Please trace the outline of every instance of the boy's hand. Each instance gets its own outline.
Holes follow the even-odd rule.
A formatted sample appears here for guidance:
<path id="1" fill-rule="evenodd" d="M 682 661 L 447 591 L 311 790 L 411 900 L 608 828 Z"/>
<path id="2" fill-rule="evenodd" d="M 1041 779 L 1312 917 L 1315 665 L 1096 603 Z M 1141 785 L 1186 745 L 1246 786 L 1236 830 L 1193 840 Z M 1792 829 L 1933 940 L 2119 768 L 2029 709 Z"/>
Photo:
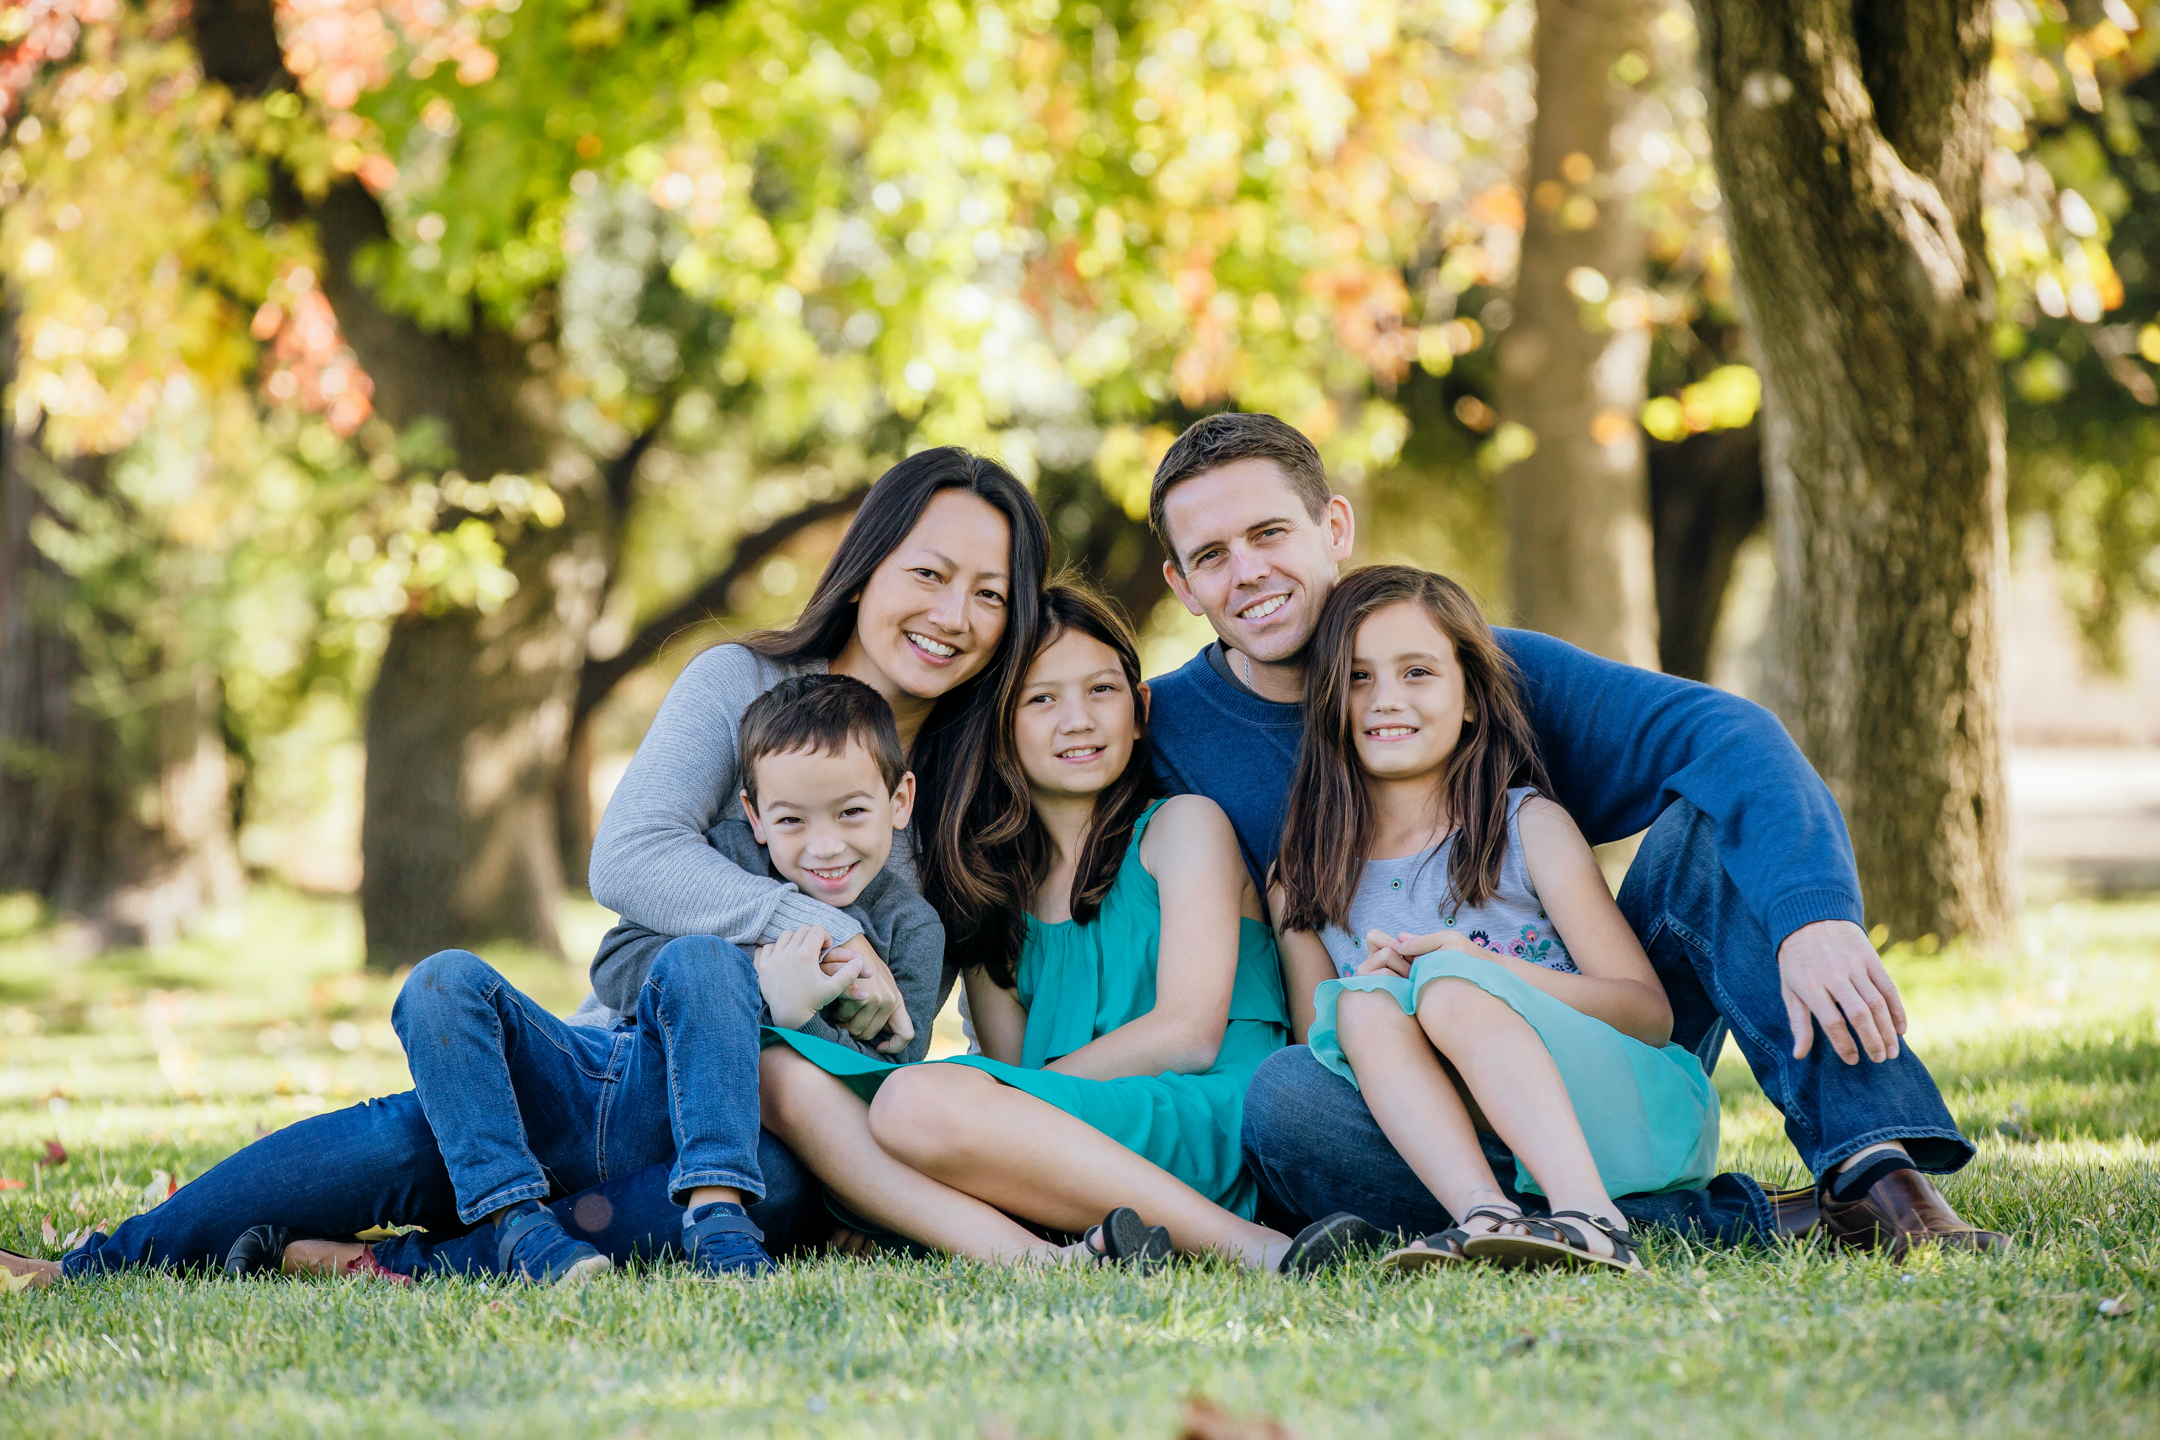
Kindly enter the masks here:
<path id="1" fill-rule="evenodd" d="M 827 938 L 824 931 L 814 926 L 789 931 L 771 944 L 760 948 L 753 959 L 761 990 L 776 1025 L 797 1030 L 813 1016 L 867 977 L 867 968 L 860 960 L 849 959 L 829 970 L 821 961 Z"/>
<path id="2" fill-rule="evenodd" d="M 915 1035 L 912 1021 L 903 1003 L 896 981 L 880 956 L 873 949 L 866 934 L 860 934 L 834 947 L 830 954 L 862 962 L 866 966 L 864 975 L 846 990 L 846 999 L 859 1007 L 841 1021 L 840 1026 L 859 1040 L 870 1041 L 889 1028 L 892 1034 L 875 1046 L 880 1053 L 891 1054 L 904 1050 Z"/>

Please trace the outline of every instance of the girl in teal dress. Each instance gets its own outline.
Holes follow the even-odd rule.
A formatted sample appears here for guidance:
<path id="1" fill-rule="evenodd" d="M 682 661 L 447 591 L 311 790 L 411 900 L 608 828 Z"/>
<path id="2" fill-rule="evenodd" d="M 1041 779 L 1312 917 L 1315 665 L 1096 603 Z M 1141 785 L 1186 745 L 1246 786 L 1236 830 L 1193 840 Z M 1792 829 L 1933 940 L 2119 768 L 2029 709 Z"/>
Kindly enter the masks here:
<path id="1" fill-rule="evenodd" d="M 1591 850 L 1566 812 L 1537 792 L 1550 791 L 1510 666 L 1473 600 L 1453 581 L 1405 566 L 1354 571 L 1328 597 L 1310 651 L 1305 745 L 1291 787 L 1273 895 L 1295 1021 L 1319 1061 L 1359 1086 L 1379 1127 L 1457 1223 L 1387 1257 L 1401 1268 L 1472 1261 L 1642 1268 L 1612 1195 L 1702 1186 L 1716 1168 L 1717 1096 L 1693 1054 L 1668 1044 L 1672 1012 L 1647 957 L 1613 901 Z M 1547 1196 L 1551 1217 L 1525 1216 L 1501 1189 L 1479 1141 L 1479 1130 L 1497 1134 L 1517 1157 L 1516 1191 Z"/>
<path id="2" fill-rule="evenodd" d="M 983 1054 L 897 1067 L 794 1031 L 767 1030 L 761 1084 L 765 1122 L 852 1212 L 874 1225 L 942 1251 L 1004 1261 L 1090 1258 L 1100 1244 L 1054 1245 L 1027 1227 L 1076 1234 L 1115 1206 L 1140 1211 L 1178 1251 L 1216 1251 L 1271 1266 L 1289 1249 L 1289 1238 L 1252 1222 L 1257 1190 L 1243 1164 L 1239 1133 L 1249 1075 L 1288 1038 L 1280 961 L 1226 816 L 1203 796 L 1152 800 L 1143 726 L 1146 697 L 1130 632 L 1097 596 L 1061 583 L 1045 595 L 1046 635 L 983 760 L 996 782 L 969 821 L 982 844 L 960 893 L 933 894 L 948 922 Z"/>

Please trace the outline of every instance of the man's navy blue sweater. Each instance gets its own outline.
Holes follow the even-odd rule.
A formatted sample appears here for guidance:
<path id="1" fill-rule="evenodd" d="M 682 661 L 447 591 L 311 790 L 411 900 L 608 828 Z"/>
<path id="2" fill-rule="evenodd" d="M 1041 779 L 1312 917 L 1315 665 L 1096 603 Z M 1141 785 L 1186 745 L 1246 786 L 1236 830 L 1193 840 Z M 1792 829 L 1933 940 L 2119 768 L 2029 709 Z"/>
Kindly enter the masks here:
<path id="1" fill-rule="evenodd" d="M 1521 671 L 1524 696 L 1555 794 L 1593 845 L 1624 838 L 1648 827 L 1671 802 L 1684 798 L 1712 820 L 1724 869 L 1775 945 L 1807 923 L 1832 918 L 1864 923 L 1861 894 L 1848 832 L 1833 797 L 1772 714 L 1759 706 L 1711 687 L 1606 660 L 1541 633 L 1499 629 L 1496 637 Z M 1262 883 L 1278 846 L 1288 786 L 1303 736 L 1301 706 L 1263 700 L 1219 674 L 1205 650 L 1180 669 L 1151 681 L 1150 731 L 1158 773 L 1168 792 L 1206 794 L 1228 813 L 1256 883 Z"/>

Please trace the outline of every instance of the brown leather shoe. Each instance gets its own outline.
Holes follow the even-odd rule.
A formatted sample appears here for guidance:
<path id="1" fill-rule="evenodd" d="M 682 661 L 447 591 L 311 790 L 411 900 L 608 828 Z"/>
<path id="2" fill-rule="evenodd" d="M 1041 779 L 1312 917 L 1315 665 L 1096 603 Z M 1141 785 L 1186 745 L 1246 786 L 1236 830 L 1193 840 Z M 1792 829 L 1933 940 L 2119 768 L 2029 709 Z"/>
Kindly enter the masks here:
<path id="1" fill-rule="evenodd" d="M 1938 1244 L 1973 1250 L 2007 1249 L 2012 1242 L 2005 1234 L 1974 1228 L 1961 1219 L 1930 1180 L 1915 1169 L 1899 1169 L 1886 1174 L 1858 1199 L 1840 1203 L 1825 1186 L 1819 1198 L 1822 1227 L 1837 1244 L 1854 1249 L 1887 1249 L 1893 1262 L 1901 1262 L 1916 1244 Z"/>
<path id="2" fill-rule="evenodd" d="M 1765 1191 L 1765 1197 L 1772 1207 L 1775 1233 L 1780 1238 L 1796 1240 L 1805 1238 L 1815 1230 L 1820 1219 L 1820 1208 L 1816 1187 L 1810 1186 Z"/>

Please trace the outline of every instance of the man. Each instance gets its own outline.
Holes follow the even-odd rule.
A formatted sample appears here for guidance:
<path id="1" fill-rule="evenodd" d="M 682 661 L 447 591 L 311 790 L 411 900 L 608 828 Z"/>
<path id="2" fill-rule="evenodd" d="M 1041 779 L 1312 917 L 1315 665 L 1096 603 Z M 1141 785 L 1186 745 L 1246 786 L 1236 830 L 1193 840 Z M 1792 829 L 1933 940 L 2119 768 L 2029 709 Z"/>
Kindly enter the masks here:
<path id="1" fill-rule="evenodd" d="M 1617 898 L 1665 983 L 1675 1014 L 1674 1038 L 1711 1069 L 1730 1030 L 1814 1176 L 1822 1226 L 1842 1244 L 1904 1252 L 1921 1241 L 1991 1249 L 2006 1238 L 1965 1224 L 1921 1172 L 1954 1172 L 1973 1156 L 1920 1060 L 1901 1044 L 1906 1015 L 1862 925 L 1861 892 L 1843 819 L 1828 791 L 1768 711 L 1709 687 L 1606 661 L 1546 635 L 1500 629 L 1501 643 L 1516 664 L 1558 799 L 1595 844 L 1649 830 Z M 1170 791 L 1208 794 L 1230 814 L 1256 882 L 1264 889 L 1301 736 L 1305 655 L 1322 606 L 1353 546 L 1354 516 L 1346 498 L 1331 493 L 1318 451 L 1300 432 L 1269 415 L 1221 414 L 1193 424 L 1167 453 L 1153 480 L 1150 515 L 1174 593 L 1220 637 L 1181 669 L 1152 681 L 1151 733 L 1160 774 Z M 1350 1209 L 1387 1229 L 1422 1235 L 1452 1223 L 1384 1138 L 1355 1090 L 1296 1045 L 1259 1070 L 1247 1098 L 1243 1141 L 1263 1189 L 1290 1219 Z M 1732 1236 L 1780 1229 L 1762 1192 L 1744 1177 L 1724 1177 L 1708 1191 L 1624 1202 L 1630 1216 Z"/>

